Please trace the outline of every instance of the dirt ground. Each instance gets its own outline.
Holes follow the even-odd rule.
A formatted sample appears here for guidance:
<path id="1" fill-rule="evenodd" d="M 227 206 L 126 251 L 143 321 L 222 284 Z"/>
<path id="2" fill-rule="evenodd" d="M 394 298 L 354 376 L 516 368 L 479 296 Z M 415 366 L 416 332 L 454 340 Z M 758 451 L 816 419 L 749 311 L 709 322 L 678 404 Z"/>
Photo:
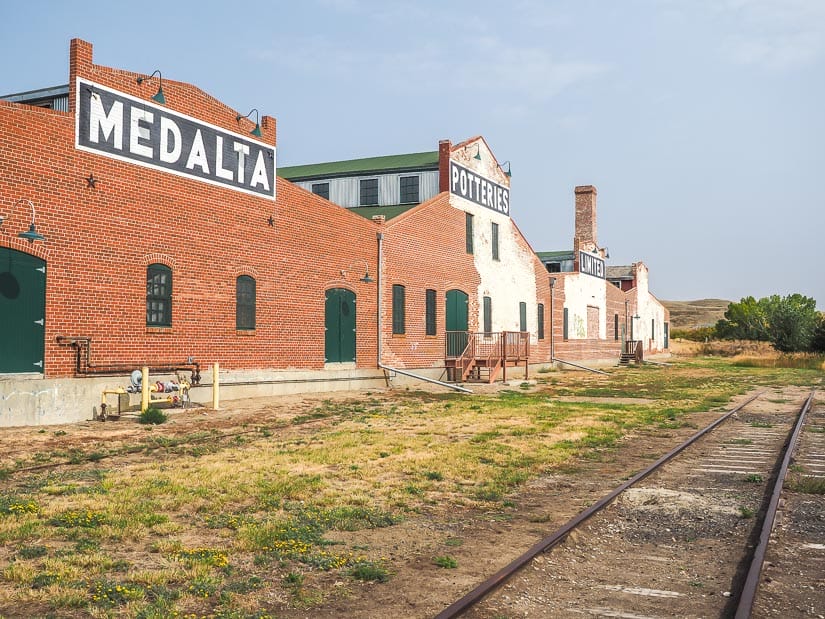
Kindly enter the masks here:
<path id="1" fill-rule="evenodd" d="M 289 618 L 376 617 L 431 617 L 535 543 L 604 495 L 608 490 L 641 469 L 721 414 L 717 411 L 689 414 L 689 425 L 678 429 L 643 429 L 626 436 L 617 447 L 604 451 L 601 457 L 572 463 L 562 472 L 532 480 L 510 499 L 511 509 L 491 512 L 476 510 L 451 511 L 438 505 L 428 506 L 424 512 L 391 527 L 343 533 L 330 533 L 327 537 L 354 545 L 364 545 L 387 559 L 394 572 L 388 583 L 366 583 L 336 580 L 333 574 L 322 572 L 309 573 L 306 586 L 336 591 L 319 607 L 294 608 L 294 603 L 282 598 L 269 600 L 278 609 L 276 616 Z M 243 432 L 262 425 L 280 424 L 295 416 L 309 413 L 323 401 L 345 401 L 362 396 L 357 393 L 329 393 L 264 400 L 253 399 L 232 402 L 218 412 L 195 409 L 173 413 L 167 423 L 151 428 L 151 435 L 170 437 L 189 435 L 195 432 Z M 3 430 L 0 467 L 9 468 L 22 461 L 38 466 L 33 454 L 80 449 L 86 452 L 133 443 L 147 436 L 148 429 L 126 416 L 118 421 L 92 422 L 43 428 L 16 428 Z M 313 433 L 326 422 L 322 419 L 298 425 L 283 425 L 284 433 Z M 435 566 L 433 558 L 448 554 L 456 559 L 457 567 L 451 569 Z M 144 453 L 117 457 L 114 462 L 120 466 L 148 457 Z M 789 388 L 773 397 L 800 398 L 803 390 Z M 370 397 L 393 399 L 391 391 L 374 391 Z M 14 474 L 3 485 L 14 485 Z"/>

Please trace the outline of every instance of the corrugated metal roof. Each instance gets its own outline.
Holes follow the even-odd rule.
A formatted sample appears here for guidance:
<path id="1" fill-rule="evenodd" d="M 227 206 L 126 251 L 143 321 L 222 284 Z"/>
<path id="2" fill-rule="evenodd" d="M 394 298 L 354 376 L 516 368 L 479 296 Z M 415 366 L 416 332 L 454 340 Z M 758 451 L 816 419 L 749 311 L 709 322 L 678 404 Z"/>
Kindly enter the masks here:
<path id="1" fill-rule="evenodd" d="M 280 167 L 277 171 L 278 176 L 290 180 L 308 180 L 314 178 L 333 178 L 342 176 L 361 175 L 419 170 L 427 170 L 438 169 L 438 151 L 375 157 L 305 165 Z"/>
<path id="2" fill-rule="evenodd" d="M 574 253 L 571 249 L 566 251 L 535 252 L 535 253 L 542 262 L 549 261 L 574 260 Z"/>
<path id="3" fill-rule="evenodd" d="M 619 266 L 608 266 L 606 269 L 606 279 L 633 279 L 632 265 L 621 265 Z"/>
<path id="4" fill-rule="evenodd" d="M 69 84 L 39 89 L 23 92 L 9 94 L 0 96 L 0 99 L 18 103 L 23 103 L 34 100 L 39 100 L 63 96 L 67 96 L 69 92 Z"/>
<path id="5" fill-rule="evenodd" d="M 389 206 L 361 207 L 349 208 L 348 210 L 358 214 L 367 219 L 370 219 L 375 216 L 383 215 L 387 221 L 402 214 L 407 211 L 419 205 L 417 204 L 412 204 L 408 205 L 395 205 Z"/>

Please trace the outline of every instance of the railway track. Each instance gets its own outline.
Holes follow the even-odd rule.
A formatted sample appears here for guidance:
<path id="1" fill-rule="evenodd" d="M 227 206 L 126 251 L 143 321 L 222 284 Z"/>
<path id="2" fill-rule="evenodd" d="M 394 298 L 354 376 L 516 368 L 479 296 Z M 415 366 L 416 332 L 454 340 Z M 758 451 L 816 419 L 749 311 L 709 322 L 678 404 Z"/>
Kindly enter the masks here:
<path id="1" fill-rule="evenodd" d="M 437 619 L 457 617 L 569 617 L 596 616 L 635 619 L 674 617 L 824 616 L 825 605 L 825 506 L 821 495 L 812 495 L 813 506 L 802 500 L 802 513 L 809 515 L 804 527 L 793 518 L 798 502 L 785 499 L 778 516 L 779 528 L 789 541 L 776 549 L 768 545 L 780 500 L 786 470 L 803 481 L 825 476 L 825 413 L 816 410 L 807 422 L 809 431 L 802 431 L 813 402 L 813 391 L 803 404 L 753 403 L 757 395 L 727 413 L 613 491 L 437 615 Z M 771 598 L 773 592 L 785 590 L 774 586 L 803 550 L 808 550 L 811 596 L 796 595 L 793 601 Z M 765 594 L 759 594 L 759 583 L 769 581 Z M 788 608 L 799 608 L 800 614 L 787 614 Z"/>

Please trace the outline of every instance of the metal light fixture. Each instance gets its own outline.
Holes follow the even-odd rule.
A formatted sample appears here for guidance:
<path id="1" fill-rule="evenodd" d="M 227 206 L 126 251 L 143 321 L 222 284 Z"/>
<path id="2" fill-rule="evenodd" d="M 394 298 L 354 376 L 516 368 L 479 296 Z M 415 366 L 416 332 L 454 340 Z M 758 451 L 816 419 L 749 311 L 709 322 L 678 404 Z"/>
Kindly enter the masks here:
<path id="1" fill-rule="evenodd" d="M 150 98 L 161 104 L 165 106 L 166 100 L 162 88 L 162 75 L 160 70 L 155 70 L 150 76 L 146 77 L 138 77 L 136 81 L 140 85 L 143 81 L 148 80 L 152 80 L 156 73 L 158 75 L 159 85 L 158 92 Z"/>
<path id="2" fill-rule="evenodd" d="M 512 176 L 511 169 L 511 165 L 509 160 L 503 163 L 499 166 L 504 172 L 504 173 L 507 177 L 511 177 Z M 504 170 L 504 165 L 508 166 L 506 170 Z"/>
<path id="3" fill-rule="evenodd" d="M 476 147 L 477 147 L 477 151 L 473 158 L 480 161 L 482 158 L 480 154 L 480 146 L 477 142 Z"/>
<path id="4" fill-rule="evenodd" d="M 256 115 L 255 128 L 249 133 L 257 137 L 262 137 L 262 132 L 260 127 L 259 118 L 259 113 L 257 109 L 253 108 L 248 114 L 244 115 L 237 114 L 236 121 L 239 121 L 243 118 L 248 118 L 252 115 L 253 111 Z"/>
<path id="5" fill-rule="evenodd" d="M 370 275 L 368 271 L 368 265 L 364 276 L 360 278 L 359 282 L 360 281 L 364 283 L 372 283 L 375 281 Z"/>
<path id="6" fill-rule="evenodd" d="M 30 206 L 32 214 L 31 222 L 28 230 L 19 233 L 18 237 L 28 240 L 30 244 L 36 241 L 41 241 L 45 240 L 45 237 L 37 232 L 35 225 L 35 209 L 33 203 L 29 200 L 20 198 L 13 206 L 7 217 L 0 215 L 0 227 L 6 219 L 11 216 L 17 206 L 22 203 L 26 203 Z"/>
<path id="7" fill-rule="evenodd" d="M 370 276 L 369 271 L 368 263 L 363 260 L 359 260 L 354 263 L 350 267 L 363 262 L 365 269 L 365 274 L 359 278 L 360 282 L 369 284 L 374 283 L 375 279 Z M 345 277 L 348 271 L 347 269 L 342 269 L 341 274 L 342 278 Z"/>

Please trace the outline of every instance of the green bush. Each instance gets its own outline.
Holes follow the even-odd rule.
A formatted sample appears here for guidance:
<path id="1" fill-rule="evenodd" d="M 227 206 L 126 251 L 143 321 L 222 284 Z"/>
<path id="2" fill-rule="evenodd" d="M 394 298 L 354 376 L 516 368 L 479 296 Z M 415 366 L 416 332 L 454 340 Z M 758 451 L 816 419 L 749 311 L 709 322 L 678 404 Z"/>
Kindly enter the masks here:
<path id="1" fill-rule="evenodd" d="M 139 423 L 144 424 L 151 424 L 156 425 L 161 424 L 167 421 L 168 416 L 156 407 L 151 406 L 142 411 L 138 419 Z"/>

